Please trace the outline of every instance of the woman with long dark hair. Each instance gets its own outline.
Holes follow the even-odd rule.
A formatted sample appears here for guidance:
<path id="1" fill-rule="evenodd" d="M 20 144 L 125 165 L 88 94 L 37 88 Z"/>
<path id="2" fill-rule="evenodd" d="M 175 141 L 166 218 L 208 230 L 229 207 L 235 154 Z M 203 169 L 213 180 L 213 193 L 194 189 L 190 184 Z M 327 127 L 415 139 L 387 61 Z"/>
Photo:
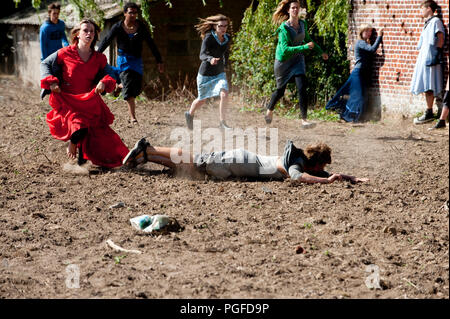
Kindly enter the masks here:
<path id="1" fill-rule="evenodd" d="M 295 82 L 298 91 L 299 99 L 299 107 L 301 111 L 302 127 L 308 128 L 314 125 L 306 121 L 307 117 L 306 84 L 306 78 L 305 61 L 303 53 L 313 49 L 322 56 L 324 60 L 328 60 L 328 54 L 323 52 L 321 48 L 311 39 L 308 33 L 306 21 L 299 18 L 301 6 L 299 0 L 283 0 L 279 4 L 273 16 L 273 23 L 282 25 L 277 29 L 278 39 L 274 68 L 277 87 L 276 91 L 272 95 L 270 101 L 267 105 L 267 110 L 265 118 L 267 124 L 271 124 L 275 106 L 284 95 L 288 82 Z"/>

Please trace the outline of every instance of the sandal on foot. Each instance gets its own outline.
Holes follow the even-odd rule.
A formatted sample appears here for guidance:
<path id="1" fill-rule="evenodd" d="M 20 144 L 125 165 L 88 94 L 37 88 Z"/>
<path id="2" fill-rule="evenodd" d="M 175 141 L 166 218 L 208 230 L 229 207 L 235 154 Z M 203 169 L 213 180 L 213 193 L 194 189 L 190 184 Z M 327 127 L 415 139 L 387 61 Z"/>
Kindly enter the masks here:
<path id="1" fill-rule="evenodd" d="M 138 162 L 137 161 L 137 156 L 142 153 L 143 157 L 143 161 L 138 164 L 145 163 L 148 161 L 147 154 L 146 150 L 149 145 L 150 147 L 150 143 L 147 142 L 145 138 L 141 138 L 129 152 L 122 161 L 123 165 L 127 165 L 131 167 L 133 167 L 137 166 Z"/>

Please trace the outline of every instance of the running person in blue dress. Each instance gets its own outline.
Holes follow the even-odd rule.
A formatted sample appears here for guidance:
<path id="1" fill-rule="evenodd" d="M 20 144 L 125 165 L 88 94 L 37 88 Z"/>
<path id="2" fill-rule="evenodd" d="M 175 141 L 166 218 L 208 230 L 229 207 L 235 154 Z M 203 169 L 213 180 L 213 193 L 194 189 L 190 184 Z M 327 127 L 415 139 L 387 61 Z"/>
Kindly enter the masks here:
<path id="1" fill-rule="evenodd" d="M 347 122 L 356 122 L 360 121 L 362 115 L 366 109 L 368 96 L 368 90 L 370 83 L 372 72 L 373 56 L 382 40 L 383 33 L 383 29 L 381 29 L 378 36 L 373 45 L 369 44 L 373 31 L 373 27 L 369 25 L 362 25 L 358 32 L 359 39 L 356 43 L 354 52 L 355 58 L 355 63 L 354 68 L 348 79 L 331 100 L 327 103 L 326 108 L 336 110 L 340 113 L 340 117 Z M 348 100 L 342 97 L 349 95 Z"/>
<path id="2" fill-rule="evenodd" d="M 161 55 L 150 34 L 146 27 L 137 17 L 140 9 L 136 3 L 129 2 L 124 5 L 124 20 L 114 24 L 110 31 L 101 42 L 98 47 L 98 52 L 103 52 L 111 43 L 114 38 L 116 38 L 118 47 L 117 68 L 110 68 L 106 71 L 116 79 L 118 72 L 123 89 L 123 97 L 127 102 L 130 115 L 130 122 L 134 124 L 138 124 L 135 113 L 135 98 L 142 92 L 142 83 L 143 67 L 142 54 L 143 42 L 146 41 L 157 61 L 158 69 L 160 73 L 164 73 L 164 67 Z"/>
<path id="3" fill-rule="evenodd" d="M 52 3 L 48 7 L 48 19 L 41 25 L 39 34 L 41 53 L 41 62 L 51 54 L 64 47 L 69 45 L 65 32 L 65 23 L 59 19 L 60 9 L 60 4 L 56 2 Z"/>
<path id="4" fill-rule="evenodd" d="M 203 39 L 200 54 L 201 65 L 198 72 L 197 79 L 198 96 L 192 103 L 189 111 L 185 112 L 187 126 L 191 131 L 193 127 L 194 112 L 203 105 L 208 98 L 220 96 L 219 112 L 220 122 L 219 127 L 223 129 L 230 129 L 225 120 L 229 89 L 224 66 L 228 65 L 229 50 L 231 38 L 227 31 L 231 24 L 230 19 L 222 14 L 217 15 L 208 17 L 205 19 L 200 19 L 200 23 L 195 26 Z"/>
<path id="5" fill-rule="evenodd" d="M 424 27 L 421 34 L 418 46 L 419 54 L 416 63 L 411 84 L 411 92 L 416 95 L 421 93 L 425 93 L 427 108 L 424 114 L 420 117 L 414 119 L 414 124 L 422 124 L 434 120 L 433 109 L 433 105 L 434 99 L 440 95 L 444 88 L 442 57 L 445 38 L 445 30 L 442 21 L 434 14 L 437 10 L 438 6 L 436 1 L 428 0 L 421 3 L 422 17 L 426 19 Z"/>

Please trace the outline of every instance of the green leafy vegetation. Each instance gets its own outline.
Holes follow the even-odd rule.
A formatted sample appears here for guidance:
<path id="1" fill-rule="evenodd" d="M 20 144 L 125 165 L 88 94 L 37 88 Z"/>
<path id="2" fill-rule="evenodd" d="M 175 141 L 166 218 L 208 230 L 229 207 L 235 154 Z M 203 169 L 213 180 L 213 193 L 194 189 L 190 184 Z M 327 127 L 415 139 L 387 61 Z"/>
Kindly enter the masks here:
<path id="1" fill-rule="evenodd" d="M 309 26 L 309 33 L 314 41 L 320 45 L 323 50 L 329 54 L 329 61 L 323 61 L 322 57 L 311 52 L 305 54 L 308 81 L 307 94 L 307 99 L 310 106 L 322 108 L 349 76 L 349 63 L 346 49 L 348 24 L 347 19 L 350 6 L 348 0 L 307 0 L 308 13 L 306 19 Z M 246 103 L 255 104 L 265 104 L 276 87 L 273 68 L 277 38 L 276 32 L 277 26 L 271 23 L 272 15 L 276 8 L 278 0 L 260 0 L 255 11 L 251 5 L 245 12 L 240 31 L 236 34 L 232 50 L 231 59 L 233 63 L 233 72 L 232 83 L 239 87 Z M 279 107 L 282 114 L 287 117 L 298 118 L 298 110 L 293 108 L 298 102 L 295 85 L 289 83 L 284 100 L 282 99 Z M 314 113 L 310 112 L 312 118 L 317 118 L 334 121 L 339 119 L 331 113 Z"/>
<path id="2" fill-rule="evenodd" d="M 80 20 L 84 18 L 91 18 L 103 28 L 104 22 L 104 11 L 100 9 L 97 3 L 93 0 L 66 0 L 70 3 L 77 8 Z M 173 4 L 172 4 L 171 0 L 142 0 L 138 1 L 131 1 L 141 4 L 141 11 L 143 20 L 148 24 L 151 32 L 153 33 L 153 26 L 150 19 L 150 8 L 152 3 L 156 3 L 164 1 L 169 8 L 172 8 Z M 36 10 L 40 9 L 42 4 L 42 0 L 32 0 L 32 5 Z M 12 0 L 17 8 L 21 1 L 22 0 Z M 124 0 L 118 0 L 119 3 L 123 8 Z M 218 0 L 221 8 L 223 5 L 223 0 Z M 206 0 L 198 0 L 202 2 L 205 7 L 206 5 Z M 64 4 L 65 0 L 61 0 L 62 4 Z"/>

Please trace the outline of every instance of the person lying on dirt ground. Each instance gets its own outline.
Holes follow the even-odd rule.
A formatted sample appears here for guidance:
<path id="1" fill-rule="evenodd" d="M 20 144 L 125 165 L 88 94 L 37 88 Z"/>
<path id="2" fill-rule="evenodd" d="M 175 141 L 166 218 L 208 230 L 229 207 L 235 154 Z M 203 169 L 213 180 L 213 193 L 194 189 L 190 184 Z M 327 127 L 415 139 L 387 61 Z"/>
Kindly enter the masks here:
<path id="1" fill-rule="evenodd" d="M 329 173 L 324 170 L 325 166 L 331 163 L 331 147 L 321 142 L 307 146 L 305 150 L 295 147 L 292 141 L 288 140 L 285 146 L 283 156 L 262 156 L 243 149 L 238 149 L 193 155 L 178 148 L 152 146 L 142 137 L 135 145 L 123 160 L 123 164 L 131 168 L 147 162 L 157 163 L 176 170 L 181 165 L 188 165 L 196 171 L 203 173 L 218 179 L 225 179 L 231 177 L 248 177 L 262 180 L 266 179 L 281 180 L 288 178 L 295 182 L 306 183 L 331 183 L 335 181 L 347 180 L 353 183 L 362 182 L 367 182 L 368 178 L 358 178 L 353 176 L 336 173 Z"/>

